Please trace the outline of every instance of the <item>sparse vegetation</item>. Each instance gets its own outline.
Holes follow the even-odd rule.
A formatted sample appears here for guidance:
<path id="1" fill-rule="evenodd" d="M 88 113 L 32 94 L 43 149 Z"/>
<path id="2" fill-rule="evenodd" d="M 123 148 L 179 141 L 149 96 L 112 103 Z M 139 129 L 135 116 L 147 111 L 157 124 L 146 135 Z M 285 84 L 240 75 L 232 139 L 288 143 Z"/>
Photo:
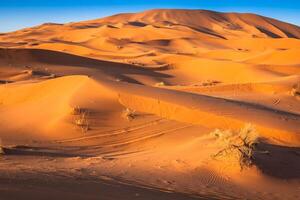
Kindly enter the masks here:
<path id="1" fill-rule="evenodd" d="M 222 83 L 220 81 L 214 80 L 208 80 L 204 82 L 203 81 L 202 86 L 212 86 Z"/>
<path id="2" fill-rule="evenodd" d="M 90 128 L 88 119 L 87 118 L 87 113 L 82 113 L 79 117 L 75 119 L 75 124 L 79 127 L 80 127 L 83 133 L 87 132 Z"/>
<path id="3" fill-rule="evenodd" d="M 136 118 L 137 115 L 135 110 L 128 108 L 126 108 L 123 112 L 123 117 L 127 119 L 129 121 L 130 121 Z"/>
<path id="4" fill-rule="evenodd" d="M 300 83 L 296 84 L 295 84 L 292 89 L 291 91 L 291 95 L 296 97 L 300 97 Z"/>
<path id="5" fill-rule="evenodd" d="M 72 107 L 71 110 L 72 115 L 79 115 L 85 112 L 86 110 L 78 106 L 74 106 L 76 107 Z"/>
<path id="6" fill-rule="evenodd" d="M 119 49 L 119 50 L 123 48 L 123 46 L 119 45 L 117 45 L 117 49 Z"/>
<path id="7" fill-rule="evenodd" d="M 2 144 L 2 140 L 0 138 L 0 155 L 3 155 L 4 153 L 4 152 Z"/>
<path id="8" fill-rule="evenodd" d="M 72 114 L 75 115 L 76 115 L 74 122 L 76 126 L 80 127 L 82 132 L 84 133 L 88 131 L 90 129 L 90 125 L 88 119 L 88 117 L 89 113 L 87 109 L 82 108 L 78 106 L 76 106 L 72 108 Z"/>
<path id="9" fill-rule="evenodd" d="M 253 163 L 254 157 L 254 153 L 256 149 L 256 145 L 258 144 L 258 137 L 259 135 L 255 129 L 251 124 L 247 124 L 242 128 L 238 131 L 236 132 L 229 130 L 222 131 L 218 129 L 211 133 L 211 135 L 215 137 L 222 144 L 223 148 L 214 155 L 212 156 L 215 158 L 225 158 L 232 157 L 235 159 L 237 159 L 242 170 L 245 167 L 250 167 Z"/>
<path id="10" fill-rule="evenodd" d="M 163 82 L 159 82 L 155 84 L 156 87 L 163 86 L 167 85 Z"/>

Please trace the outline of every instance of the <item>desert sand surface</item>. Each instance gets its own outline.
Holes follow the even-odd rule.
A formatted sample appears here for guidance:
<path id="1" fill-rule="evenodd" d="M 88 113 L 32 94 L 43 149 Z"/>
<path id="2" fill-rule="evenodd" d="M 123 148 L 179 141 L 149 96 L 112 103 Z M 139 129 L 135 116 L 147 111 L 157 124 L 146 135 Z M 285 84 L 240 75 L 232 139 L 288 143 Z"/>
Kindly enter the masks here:
<path id="1" fill-rule="evenodd" d="M 195 199 L 278 199 L 293 200 L 300 199 L 300 27 L 259 15 L 236 13 L 224 13 L 202 10 L 167 10 L 159 9 L 136 13 L 120 14 L 100 19 L 63 24 L 48 23 L 12 32 L 0 34 L 0 132 L 1 144 L 0 167 L 0 199 L 108 199 L 176 200 Z"/>

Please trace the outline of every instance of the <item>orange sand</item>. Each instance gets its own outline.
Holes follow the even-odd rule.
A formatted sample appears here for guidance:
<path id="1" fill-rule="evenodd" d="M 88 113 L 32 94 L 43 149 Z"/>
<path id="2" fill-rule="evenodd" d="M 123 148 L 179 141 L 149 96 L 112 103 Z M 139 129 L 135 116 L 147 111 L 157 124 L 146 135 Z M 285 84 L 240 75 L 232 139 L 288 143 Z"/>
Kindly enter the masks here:
<path id="1" fill-rule="evenodd" d="M 0 159 L 0 199 L 16 199 L 22 197 L 46 199 L 59 198 L 86 199 L 99 199 L 99 195 L 107 199 L 300 199 L 300 95 L 291 91 L 300 81 L 300 27 L 265 17 L 252 14 L 224 13 L 198 10 L 152 10 L 134 14 L 121 14 L 101 19 L 65 24 L 46 24 L 0 35 L 0 135 L 4 152 Z M 221 147 L 209 133 L 216 129 L 229 130 L 238 130 L 248 123 L 252 124 L 260 134 L 260 147 L 265 153 L 258 153 L 252 166 L 241 171 L 238 163 L 229 159 L 217 160 L 212 157 Z"/>

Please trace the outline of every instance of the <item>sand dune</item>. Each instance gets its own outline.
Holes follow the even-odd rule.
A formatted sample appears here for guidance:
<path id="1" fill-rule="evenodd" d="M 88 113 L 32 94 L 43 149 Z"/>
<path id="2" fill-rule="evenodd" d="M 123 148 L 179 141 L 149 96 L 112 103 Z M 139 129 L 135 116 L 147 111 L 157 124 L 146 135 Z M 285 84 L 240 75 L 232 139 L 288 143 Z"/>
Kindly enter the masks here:
<path id="1" fill-rule="evenodd" d="M 135 13 L 121 14 L 100 19 L 64 24 L 48 23 L 38 26 L 0 35 L 0 133 L 1 143 L 0 184 L 0 199 L 17 199 L 21 197 L 43 199 L 63 198 L 86 199 L 139 199 L 299 199 L 300 173 L 299 151 L 300 137 L 300 30 L 298 26 L 254 14 L 224 13 L 202 10 L 171 10 L 161 9 Z M 236 155 L 235 138 L 245 132 L 249 134 L 258 132 L 258 141 L 247 160 L 241 160 L 241 154 Z M 228 146 L 227 154 L 217 157 Z M 249 150 L 243 145 L 238 151 Z"/>

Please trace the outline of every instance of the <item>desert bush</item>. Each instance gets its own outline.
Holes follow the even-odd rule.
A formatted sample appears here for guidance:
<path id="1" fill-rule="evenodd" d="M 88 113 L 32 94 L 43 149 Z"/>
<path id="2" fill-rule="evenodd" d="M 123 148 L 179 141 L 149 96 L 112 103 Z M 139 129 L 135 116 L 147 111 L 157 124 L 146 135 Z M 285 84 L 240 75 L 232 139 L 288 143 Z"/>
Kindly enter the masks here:
<path id="1" fill-rule="evenodd" d="M 129 121 L 133 120 L 137 115 L 135 110 L 129 109 L 131 108 L 126 108 L 123 112 L 123 114 L 122 114 L 124 118 L 125 118 Z"/>
<path id="2" fill-rule="evenodd" d="M 118 50 L 123 49 L 123 46 L 119 45 L 115 46 L 118 48 L 116 49 L 120 49 Z"/>
<path id="3" fill-rule="evenodd" d="M 292 96 L 300 96 L 300 83 L 296 84 L 295 84 L 292 89 L 291 92 Z"/>
<path id="4" fill-rule="evenodd" d="M 0 155 L 3 155 L 4 154 L 4 150 L 2 144 L 2 140 L 0 138 Z"/>
<path id="5" fill-rule="evenodd" d="M 214 80 L 208 80 L 204 82 L 203 81 L 202 86 L 212 86 L 222 83 L 220 81 Z"/>
<path id="6" fill-rule="evenodd" d="M 87 118 L 88 114 L 87 113 L 83 113 L 81 114 L 80 114 L 78 118 L 75 119 L 75 124 L 79 127 L 81 128 L 82 132 L 84 132 L 84 133 L 88 131 L 90 127 L 89 124 L 89 122 Z"/>
<path id="7" fill-rule="evenodd" d="M 87 109 L 82 108 L 78 106 L 76 106 L 72 108 L 71 113 L 76 116 L 74 120 L 75 125 L 81 128 L 82 132 L 86 132 L 88 131 L 90 127 L 89 123 L 88 118 L 89 113 Z"/>
<path id="8" fill-rule="evenodd" d="M 80 115 L 86 112 L 86 109 L 82 108 L 78 106 L 74 106 L 76 107 L 72 107 L 71 110 L 71 114 L 74 115 Z"/>
<path id="9" fill-rule="evenodd" d="M 255 129 L 251 124 L 247 124 L 242 128 L 238 131 L 236 132 L 229 130 L 221 131 L 223 130 L 216 130 L 211 133 L 217 140 L 221 142 L 223 148 L 215 154 L 212 156 L 215 158 L 228 158 L 229 156 L 234 158 L 237 159 L 242 170 L 245 167 L 249 167 L 253 164 L 255 149 L 256 151 L 256 146 L 258 143 L 258 137 L 259 135 Z"/>

